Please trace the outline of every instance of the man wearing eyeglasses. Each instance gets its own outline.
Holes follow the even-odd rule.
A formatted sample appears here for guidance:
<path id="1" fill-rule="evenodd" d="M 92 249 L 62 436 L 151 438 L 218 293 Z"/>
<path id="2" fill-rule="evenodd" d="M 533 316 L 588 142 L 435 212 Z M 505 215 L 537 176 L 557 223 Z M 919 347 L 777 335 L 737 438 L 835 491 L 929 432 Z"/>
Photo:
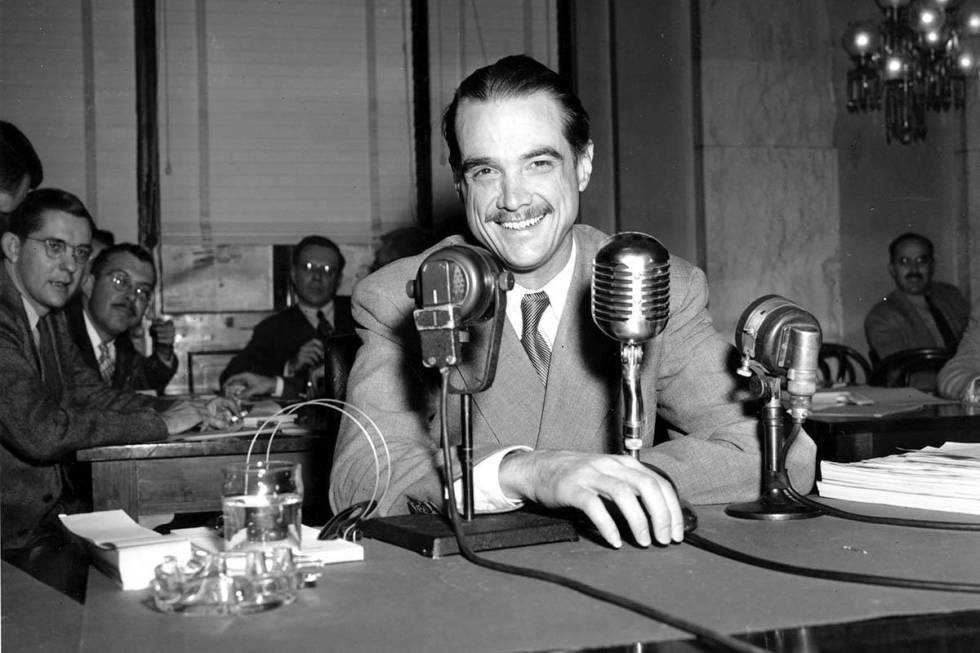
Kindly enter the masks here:
<path id="1" fill-rule="evenodd" d="M 69 304 L 67 310 L 70 329 L 86 363 L 114 388 L 128 390 L 155 390 L 161 394 L 177 370 L 177 358 L 174 353 L 175 328 L 172 321 L 154 320 L 149 329 L 154 349 L 148 357 L 137 352 L 129 335 L 142 321 L 153 294 L 156 278 L 152 256 L 143 248 L 135 244 L 123 243 L 104 248 L 91 263 L 90 271 L 81 282 L 81 291 Z"/>
<path id="2" fill-rule="evenodd" d="M 342 276 L 345 260 L 338 246 L 330 239 L 316 234 L 302 239 L 293 249 L 290 277 L 297 301 L 293 306 L 266 319 L 256 325 L 251 339 L 244 349 L 230 361 L 220 377 L 223 388 L 237 387 L 236 395 L 270 394 L 274 396 L 295 396 L 308 391 L 308 383 L 329 362 L 324 388 L 314 394 L 341 398 L 346 384 L 346 372 L 352 363 L 359 341 L 355 335 L 349 297 L 337 297 L 336 293 Z"/>
<path id="3" fill-rule="evenodd" d="M 220 397 L 207 403 L 169 400 L 111 389 L 85 364 L 70 335 L 63 308 L 76 291 L 90 253 L 93 221 L 80 199 L 65 191 L 48 188 L 32 191 L 12 214 L 9 229 L 0 239 L 4 259 L 0 268 L 0 527 L 0 545 L 7 560 L 10 548 L 25 554 L 19 559 L 31 561 L 38 547 L 58 546 L 63 533 L 57 522 L 58 513 L 85 510 L 85 504 L 68 481 L 67 459 L 78 449 L 95 446 L 162 441 L 202 423 L 225 429 L 234 417 L 234 402 Z"/>
<path id="4" fill-rule="evenodd" d="M 896 285 L 896 289 L 872 308 L 865 319 L 865 333 L 870 346 L 872 360 L 880 360 L 899 351 L 918 348 L 943 348 L 955 353 L 969 316 L 969 305 L 958 288 L 950 284 L 932 280 L 935 269 L 934 246 L 924 235 L 909 232 L 899 235 L 889 245 L 889 272 Z"/>

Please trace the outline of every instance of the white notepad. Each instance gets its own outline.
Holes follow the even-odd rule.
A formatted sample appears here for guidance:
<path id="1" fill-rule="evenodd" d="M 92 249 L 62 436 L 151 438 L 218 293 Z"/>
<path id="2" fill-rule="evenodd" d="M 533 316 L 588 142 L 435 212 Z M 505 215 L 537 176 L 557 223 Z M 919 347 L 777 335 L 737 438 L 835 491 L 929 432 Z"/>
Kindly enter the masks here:
<path id="1" fill-rule="evenodd" d="M 87 549 L 95 566 L 117 581 L 124 590 L 147 589 L 154 577 L 155 568 L 168 556 L 174 556 L 180 564 L 185 564 L 190 558 L 192 550 L 190 541 L 186 538 L 176 534 L 164 535 L 141 526 L 134 521 L 122 510 L 111 510 L 58 516 L 64 527 Z"/>

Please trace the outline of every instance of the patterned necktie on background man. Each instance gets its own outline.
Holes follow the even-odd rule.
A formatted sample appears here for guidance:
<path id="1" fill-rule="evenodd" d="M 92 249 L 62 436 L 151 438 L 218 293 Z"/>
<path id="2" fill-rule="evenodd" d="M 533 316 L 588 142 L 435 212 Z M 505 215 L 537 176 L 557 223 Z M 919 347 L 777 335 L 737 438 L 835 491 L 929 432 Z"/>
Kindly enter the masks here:
<path id="1" fill-rule="evenodd" d="M 111 383 L 114 372 L 114 365 L 109 348 L 111 343 L 101 343 L 99 346 L 100 354 L 98 359 L 98 363 L 100 374 L 104 382 Z"/>

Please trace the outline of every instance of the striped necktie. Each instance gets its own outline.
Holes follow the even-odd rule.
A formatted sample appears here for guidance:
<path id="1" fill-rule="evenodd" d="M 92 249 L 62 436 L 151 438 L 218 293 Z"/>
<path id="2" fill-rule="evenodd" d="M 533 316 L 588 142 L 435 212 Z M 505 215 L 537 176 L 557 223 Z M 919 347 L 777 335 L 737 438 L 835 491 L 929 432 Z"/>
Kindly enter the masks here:
<path id="1" fill-rule="evenodd" d="M 114 363 L 109 349 L 110 343 L 104 342 L 99 345 L 100 354 L 98 360 L 99 371 L 104 383 L 111 384 L 114 372 Z"/>
<path id="2" fill-rule="evenodd" d="M 546 383 L 550 361 L 551 352 L 546 340 L 538 329 L 538 324 L 543 313 L 550 303 L 546 292 L 541 291 L 524 295 L 521 304 L 521 308 L 523 324 L 521 340 L 530 360 L 542 383 Z"/>

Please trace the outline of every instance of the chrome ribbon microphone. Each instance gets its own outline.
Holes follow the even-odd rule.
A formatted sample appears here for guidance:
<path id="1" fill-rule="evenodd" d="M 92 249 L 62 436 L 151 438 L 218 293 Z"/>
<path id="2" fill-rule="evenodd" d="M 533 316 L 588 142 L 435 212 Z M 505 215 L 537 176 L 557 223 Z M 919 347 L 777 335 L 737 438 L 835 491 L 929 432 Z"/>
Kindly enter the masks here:
<path id="1" fill-rule="evenodd" d="M 819 353 L 822 342 L 822 333 L 818 319 L 793 302 L 778 295 L 765 295 L 752 302 L 741 315 L 735 330 L 736 347 L 742 356 L 742 366 L 738 372 L 744 376 L 751 376 L 747 363 L 753 360 L 760 364 L 767 373 L 773 376 L 786 378 L 786 392 L 789 397 L 788 411 L 795 420 L 802 420 L 809 415 L 813 396 L 817 388 L 819 365 Z"/>
<path id="2" fill-rule="evenodd" d="M 609 337 L 621 343 L 620 355 L 623 378 L 623 435 L 625 452 L 637 459 L 645 430 L 645 418 L 639 373 L 643 355 L 642 344 L 664 331 L 669 315 L 669 252 L 656 238 L 640 232 L 623 232 L 611 236 L 603 242 L 594 258 L 591 299 L 593 320 L 598 328 Z"/>

